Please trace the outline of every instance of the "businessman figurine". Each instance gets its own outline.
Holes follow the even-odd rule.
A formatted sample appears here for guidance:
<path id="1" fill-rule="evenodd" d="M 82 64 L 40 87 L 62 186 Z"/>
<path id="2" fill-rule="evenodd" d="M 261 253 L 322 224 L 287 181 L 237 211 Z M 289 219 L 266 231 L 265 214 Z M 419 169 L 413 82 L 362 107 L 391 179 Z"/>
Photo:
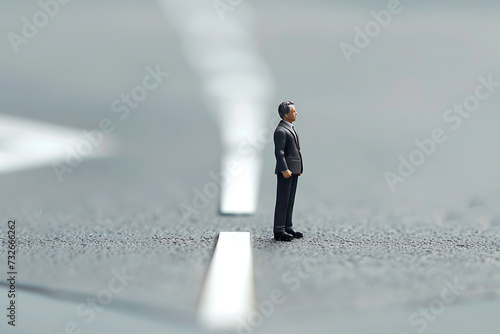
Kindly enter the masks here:
<path id="1" fill-rule="evenodd" d="M 292 227 L 292 220 L 293 210 L 298 178 L 303 173 L 303 166 L 299 137 L 292 123 L 297 119 L 297 113 L 293 101 L 287 101 L 280 104 L 278 108 L 278 113 L 282 119 L 275 130 L 274 135 L 276 165 L 275 174 L 277 174 L 277 191 L 274 221 L 274 239 L 278 241 L 290 241 L 294 238 L 302 238 L 304 234 L 294 231 Z"/>

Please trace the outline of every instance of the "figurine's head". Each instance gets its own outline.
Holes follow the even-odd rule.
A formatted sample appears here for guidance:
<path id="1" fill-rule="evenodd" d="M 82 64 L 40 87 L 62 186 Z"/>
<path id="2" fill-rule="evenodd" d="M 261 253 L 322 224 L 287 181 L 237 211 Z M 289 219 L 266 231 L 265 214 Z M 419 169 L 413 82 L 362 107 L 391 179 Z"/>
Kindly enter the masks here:
<path id="1" fill-rule="evenodd" d="M 280 104 L 278 108 L 278 112 L 281 118 L 286 121 L 290 123 L 294 122 L 295 121 L 297 117 L 297 113 L 294 104 L 294 102 L 290 101 L 285 101 Z"/>

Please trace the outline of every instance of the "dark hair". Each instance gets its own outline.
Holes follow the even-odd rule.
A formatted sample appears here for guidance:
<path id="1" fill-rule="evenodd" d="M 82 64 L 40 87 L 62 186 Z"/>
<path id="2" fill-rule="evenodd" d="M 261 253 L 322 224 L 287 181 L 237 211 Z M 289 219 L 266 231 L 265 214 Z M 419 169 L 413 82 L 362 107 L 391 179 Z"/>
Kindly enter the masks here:
<path id="1" fill-rule="evenodd" d="M 287 114 L 290 112 L 292 104 L 293 106 L 295 102 L 291 101 L 285 101 L 280 104 L 278 108 L 278 112 L 281 118 L 283 119 L 285 114 Z"/>

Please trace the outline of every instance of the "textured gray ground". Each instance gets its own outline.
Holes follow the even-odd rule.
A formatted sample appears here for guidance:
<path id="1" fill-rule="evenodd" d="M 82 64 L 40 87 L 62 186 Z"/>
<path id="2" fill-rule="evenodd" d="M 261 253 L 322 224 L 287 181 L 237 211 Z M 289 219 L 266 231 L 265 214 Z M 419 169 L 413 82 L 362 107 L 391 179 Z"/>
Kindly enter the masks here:
<path id="1" fill-rule="evenodd" d="M 85 129 L 93 129 L 102 117 L 110 117 L 109 103 L 141 81 L 145 66 L 159 63 L 172 77 L 137 108 L 131 116 L 116 127 L 121 149 L 111 158 L 86 161 L 59 184 L 50 167 L 0 175 L 0 236 L 4 236 L 7 218 L 18 220 L 20 296 L 33 301 L 20 306 L 20 320 L 27 326 L 16 331 L 7 327 L 7 333 L 60 333 L 66 321 L 82 321 L 75 313 L 76 306 L 107 286 L 114 270 L 127 269 L 135 279 L 94 322 L 81 325 L 84 333 L 136 332 L 141 329 L 155 333 L 200 332 L 194 322 L 198 293 L 220 230 L 252 232 L 258 303 L 269 299 L 274 289 L 282 290 L 286 298 L 255 332 L 270 333 L 285 328 L 290 333 L 417 333 L 420 327 L 410 325 L 408 317 L 440 296 L 448 280 L 465 286 L 462 294 L 426 329 L 425 333 L 495 333 L 500 323 L 500 237 L 498 128 L 500 93 L 490 98 L 459 132 L 450 132 L 450 140 L 393 194 L 385 184 L 382 173 L 397 166 L 397 155 L 412 152 L 414 138 L 421 138 L 442 123 L 441 112 L 473 91 L 479 74 L 498 73 L 498 6 L 455 6 L 452 12 L 425 2 L 406 12 L 348 66 L 339 51 L 338 42 L 352 38 L 351 27 L 365 23 L 370 10 L 384 8 L 386 2 L 334 7 L 326 2 L 255 2 L 258 45 L 272 72 L 277 87 L 276 100 L 295 99 L 299 115 L 296 125 L 301 135 L 306 170 L 300 181 L 295 214 L 295 227 L 306 234 L 306 239 L 277 244 L 271 238 L 275 185 L 272 147 L 267 145 L 258 214 L 251 217 L 218 217 L 216 200 L 186 222 L 180 215 L 179 204 L 192 202 L 194 188 L 202 189 L 210 180 L 208 173 L 219 169 L 220 146 L 218 125 L 207 109 L 196 74 L 186 65 L 177 36 L 154 2 L 121 1 L 100 3 L 75 2 L 16 57 L 2 39 L 0 73 L 0 112 Z M 37 9 L 35 2 L 17 6 L 0 4 L 1 33 L 18 29 L 19 18 Z M 279 19 L 285 12 L 293 24 L 286 28 Z M 246 6 L 237 7 L 233 15 L 245 16 Z M 0 257 L 5 259 L 4 239 Z"/>
<path id="2" fill-rule="evenodd" d="M 277 243 L 271 240 L 267 225 L 271 215 L 260 215 L 250 218 L 223 218 L 208 215 L 195 224 L 201 224 L 197 233 L 177 227 L 167 227 L 165 221 L 150 219 L 149 228 L 156 231 L 148 236 L 145 229 L 132 223 L 120 226 L 108 223 L 108 230 L 75 236 L 74 232 L 42 237 L 20 232 L 23 236 L 20 243 L 21 274 L 19 280 L 28 289 L 59 300 L 72 302 L 72 309 L 105 287 L 113 276 L 111 271 L 126 268 L 126 273 L 135 277 L 127 288 L 117 296 L 109 309 L 137 316 L 140 322 L 146 315 L 154 320 L 176 325 L 185 330 L 194 330 L 193 325 L 197 295 L 215 243 L 216 230 L 243 230 L 252 232 L 258 304 L 270 300 L 273 290 L 278 289 L 283 292 L 286 299 L 263 324 L 254 330 L 266 332 L 286 320 L 285 328 L 298 333 L 314 325 L 325 330 L 345 328 L 353 331 L 358 320 L 375 316 L 366 321 L 396 333 L 405 330 L 416 333 L 416 327 L 409 326 L 408 317 L 440 296 L 448 281 L 463 287 L 457 301 L 447 307 L 446 313 L 455 312 L 462 307 L 473 307 L 468 313 L 476 314 L 483 305 L 496 301 L 485 309 L 499 309 L 500 287 L 500 244 L 498 227 L 485 230 L 477 227 L 466 226 L 440 227 L 418 220 L 401 224 L 402 217 L 382 217 L 367 220 L 353 214 L 320 219 L 298 212 L 296 222 L 308 237 L 288 243 Z M 484 330 L 493 330 L 498 324 L 496 319 L 484 315 L 477 318 Z M 438 318 L 430 327 L 452 328 L 457 319 Z M 91 330 L 93 326 L 106 325 L 107 317 L 105 312 L 94 324 L 84 326 L 84 330 Z M 60 322 L 53 321 L 54 330 L 60 329 Z M 132 217 L 132 221 L 140 221 L 140 217 Z M 72 319 L 81 319 L 73 314 Z M 210 220 L 212 226 L 205 225 Z"/>

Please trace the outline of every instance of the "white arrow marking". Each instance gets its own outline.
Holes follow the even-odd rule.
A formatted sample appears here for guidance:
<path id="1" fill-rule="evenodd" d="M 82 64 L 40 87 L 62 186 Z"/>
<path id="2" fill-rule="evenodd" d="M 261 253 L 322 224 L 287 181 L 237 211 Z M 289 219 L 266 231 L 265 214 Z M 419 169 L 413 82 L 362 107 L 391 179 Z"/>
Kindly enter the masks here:
<path id="1" fill-rule="evenodd" d="M 50 165 L 55 161 L 64 160 L 69 146 L 73 148 L 86 139 L 81 130 L 74 129 L 5 115 L 0 115 L 0 174 L 31 168 Z M 92 153 L 87 156 L 81 158 L 92 158 L 101 157 L 109 153 L 109 145 L 101 145 L 98 147 L 93 147 Z M 104 141 L 110 142 L 110 138 L 105 138 Z"/>

